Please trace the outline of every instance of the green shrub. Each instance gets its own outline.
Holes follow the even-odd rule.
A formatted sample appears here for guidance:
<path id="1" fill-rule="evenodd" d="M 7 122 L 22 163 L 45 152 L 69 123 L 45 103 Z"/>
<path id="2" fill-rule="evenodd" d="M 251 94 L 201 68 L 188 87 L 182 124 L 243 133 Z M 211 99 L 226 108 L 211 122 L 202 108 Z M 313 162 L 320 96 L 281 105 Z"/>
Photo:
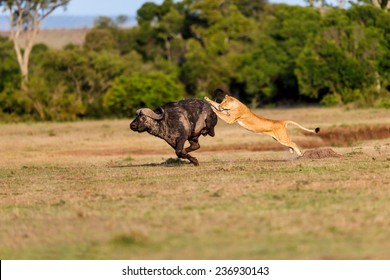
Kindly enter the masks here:
<path id="1" fill-rule="evenodd" d="M 322 99 L 320 103 L 321 103 L 321 105 L 329 107 L 338 105 L 342 104 L 341 96 L 337 94 L 326 94 Z"/>
<path id="2" fill-rule="evenodd" d="M 138 73 L 127 76 L 121 76 L 114 80 L 112 87 L 107 93 L 104 98 L 104 106 L 112 113 L 117 116 L 128 116 L 133 115 L 137 108 L 144 107 L 154 108 L 162 105 L 167 102 L 176 101 L 184 96 L 182 86 L 169 76 L 160 72 L 152 72 L 150 73 Z"/>
<path id="3" fill-rule="evenodd" d="M 23 90 L 16 91 L 15 95 L 18 105 L 23 108 L 25 114 L 29 115 L 36 120 L 44 120 L 63 121 L 76 120 L 78 116 L 84 112 L 84 107 L 80 99 L 76 94 L 65 92 L 65 87 L 61 84 L 59 84 L 53 88 L 48 87 L 44 80 L 34 76 L 29 82 L 27 88 Z"/>

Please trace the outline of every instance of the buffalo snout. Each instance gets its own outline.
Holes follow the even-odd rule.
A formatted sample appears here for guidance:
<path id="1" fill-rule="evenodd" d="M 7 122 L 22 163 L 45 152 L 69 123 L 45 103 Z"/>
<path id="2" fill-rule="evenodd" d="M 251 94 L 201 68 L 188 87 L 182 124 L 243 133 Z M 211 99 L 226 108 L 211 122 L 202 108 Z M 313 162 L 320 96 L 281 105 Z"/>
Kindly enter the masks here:
<path id="1" fill-rule="evenodd" d="M 147 120 L 143 119 L 139 117 L 138 117 L 130 123 L 130 129 L 133 131 L 141 133 L 147 131 L 149 126 L 148 125 Z"/>
<path id="2" fill-rule="evenodd" d="M 138 130 L 137 129 L 137 125 L 134 121 L 130 123 L 130 129 L 134 131 Z"/>

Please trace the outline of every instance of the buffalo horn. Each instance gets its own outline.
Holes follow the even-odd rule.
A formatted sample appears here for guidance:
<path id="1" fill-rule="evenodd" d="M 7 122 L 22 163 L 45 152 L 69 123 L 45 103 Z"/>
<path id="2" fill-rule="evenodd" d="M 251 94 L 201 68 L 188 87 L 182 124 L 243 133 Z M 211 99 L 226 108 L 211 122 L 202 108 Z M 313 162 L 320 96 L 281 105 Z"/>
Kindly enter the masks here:
<path id="1" fill-rule="evenodd" d="M 142 112 L 142 114 L 147 116 L 153 119 L 157 120 L 161 120 L 163 117 L 164 112 L 162 108 L 161 107 L 162 112 L 163 113 L 159 114 L 156 113 L 152 110 L 148 108 L 141 108 L 143 109 L 138 109 L 136 113 L 137 115 Z"/>

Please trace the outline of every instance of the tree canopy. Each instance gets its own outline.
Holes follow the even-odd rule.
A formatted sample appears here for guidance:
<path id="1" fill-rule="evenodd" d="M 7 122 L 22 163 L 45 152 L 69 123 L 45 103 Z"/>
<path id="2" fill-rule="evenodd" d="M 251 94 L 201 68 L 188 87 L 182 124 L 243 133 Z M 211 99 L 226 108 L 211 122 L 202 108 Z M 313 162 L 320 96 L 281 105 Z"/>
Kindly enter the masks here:
<path id="1" fill-rule="evenodd" d="M 20 68 L 22 87 L 26 86 L 26 82 L 28 81 L 29 71 L 29 62 L 31 51 L 34 45 L 36 37 L 40 27 L 41 22 L 58 7 L 65 6 L 71 1 L 69 0 L 0 0 L 0 7 L 3 6 L 5 10 L 8 10 L 10 23 L 10 38 L 13 42 L 17 60 Z M 25 44 L 21 45 L 19 37 L 24 33 L 25 35 Z"/>
<path id="2" fill-rule="evenodd" d="M 186 97 L 201 98 L 212 93 L 216 87 L 222 87 L 252 106 L 260 106 L 302 102 L 327 106 L 350 104 L 357 106 L 373 106 L 390 107 L 390 14 L 384 1 L 378 6 L 370 2 L 354 4 L 343 8 L 313 4 L 306 7 L 281 4 L 269 4 L 264 0 L 187 0 L 179 1 L 165 0 L 159 5 L 148 1 L 137 12 L 137 26 L 123 27 L 123 18 L 114 19 L 103 17 L 97 19 L 94 27 L 88 33 L 82 46 L 69 45 L 59 51 L 37 44 L 31 52 L 30 82 L 32 87 L 23 90 L 18 84 L 18 59 L 10 49 L 13 44 L 6 39 L 0 39 L 0 102 L 0 116 L 27 117 L 44 120 L 71 120 L 84 117 L 93 118 L 112 116 L 131 116 L 138 107 L 154 107 Z"/>

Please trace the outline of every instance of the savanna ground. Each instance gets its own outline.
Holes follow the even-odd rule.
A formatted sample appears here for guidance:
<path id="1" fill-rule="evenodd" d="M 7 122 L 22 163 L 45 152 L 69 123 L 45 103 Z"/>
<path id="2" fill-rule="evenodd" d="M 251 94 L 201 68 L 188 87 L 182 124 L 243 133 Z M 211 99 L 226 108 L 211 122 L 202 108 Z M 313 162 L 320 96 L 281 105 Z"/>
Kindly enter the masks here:
<path id="1" fill-rule="evenodd" d="M 85 28 L 79 29 L 41 29 L 38 33 L 35 42 L 37 43 L 41 43 L 45 44 L 51 48 L 61 49 L 67 45 L 72 44 L 77 45 L 81 45 L 84 43 L 86 34 L 91 29 Z M 25 41 L 25 34 L 21 34 L 19 41 L 20 44 L 24 45 Z M 5 31 L 0 31 L 0 36 L 8 37 L 9 33 Z"/>
<path id="2" fill-rule="evenodd" d="M 263 116 L 281 119 L 292 119 L 308 127 L 321 126 L 321 135 L 304 134 L 291 126 L 289 130 L 292 138 L 304 151 L 330 148 L 340 156 L 317 158 L 318 150 L 298 160 L 268 136 L 253 134 L 236 125 L 227 125 L 220 120 L 216 128 L 216 137 L 200 137 L 201 149 L 193 154 L 200 162 L 199 168 L 175 159 L 174 151 L 162 140 L 147 134 L 139 134 L 129 130 L 129 120 L 88 121 L 71 123 L 37 123 L 0 125 L 0 259 L 390 259 L 390 111 L 382 109 L 348 110 L 344 109 L 302 108 L 257 111 Z"/>

